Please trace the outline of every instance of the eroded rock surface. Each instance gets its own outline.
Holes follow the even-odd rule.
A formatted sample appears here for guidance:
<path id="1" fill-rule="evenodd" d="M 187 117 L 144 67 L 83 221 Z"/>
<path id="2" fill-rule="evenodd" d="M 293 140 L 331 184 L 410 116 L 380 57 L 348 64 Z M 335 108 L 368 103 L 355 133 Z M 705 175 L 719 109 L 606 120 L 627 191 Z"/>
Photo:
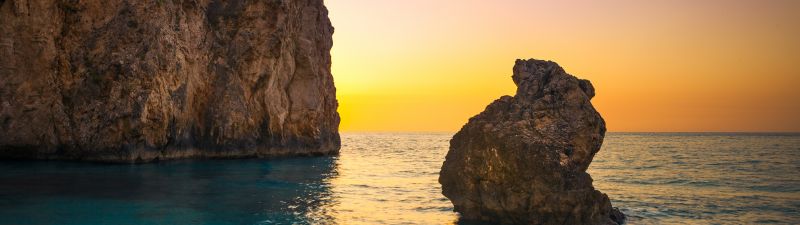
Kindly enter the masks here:
<path id="1" fill-rule="evenodd" d="M 504 96 L 492 103 L 480 114 L 472 118 L 450 141 L 450 148 L 440 174 L 439 181 L 442 185 L 444 195 L 450 199 L 463 219 L 490 221 L 497 223 L 522 224 L 621 224 L 625 217 L 610 205 L 609 197 L 593 188 L 591 177 L 586 171 L 594 156 L 600 150 L 606 130 L 604 120 L 589 101 L 595 94 L 591 83 L 568 74 L 554 62 L 531 59 L 516 61 L 512 78 L 518 88 L 515 97 Z"/>
<path id="2" fill-rule="evenodd" d="M 73 0 L 0 0 L 0 158 L 61 159 L 126 162 L 195 157 L 241 157 L 322 154 L 337 153 L 340 145 L 338 130 L 339 119 L 332 75 L 330 71 L 333 28 L 322 0 L 274 0 L 256 1 L 234 0 L 113 0 L 94 1 Z"/>

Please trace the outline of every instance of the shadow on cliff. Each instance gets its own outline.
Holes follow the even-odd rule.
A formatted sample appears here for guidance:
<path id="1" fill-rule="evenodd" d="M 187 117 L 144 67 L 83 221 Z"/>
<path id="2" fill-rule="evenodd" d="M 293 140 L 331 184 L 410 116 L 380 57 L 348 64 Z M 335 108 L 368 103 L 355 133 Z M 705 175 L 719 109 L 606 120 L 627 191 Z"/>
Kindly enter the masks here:
<path id="1" fill-rule="evenodd" d="M 0 218 L 10 218 L 12 224 L 104 224 L 166 222 L 177 224 L 216 223 L 235 223 L 239 224 L 312 222 L 330 219 L 323 211 L 332 201 L 329 180 L 337 176 L 337 157 L 323 157 L 293 158 L 270 160 L 253 159 L 228 161 L 217 160 L 203 161 L 183 161 L 138 165 L 103 165 L 62 162 L 0 162 L 0 202 Z M 228 221 L 235 217 L 238 221 Z"/>

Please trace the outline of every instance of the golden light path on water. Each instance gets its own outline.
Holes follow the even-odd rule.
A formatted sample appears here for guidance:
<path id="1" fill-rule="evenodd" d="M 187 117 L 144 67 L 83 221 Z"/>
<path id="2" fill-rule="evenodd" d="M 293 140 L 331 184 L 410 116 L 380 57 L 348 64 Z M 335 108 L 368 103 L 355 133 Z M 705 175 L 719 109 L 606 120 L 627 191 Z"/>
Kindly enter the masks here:
<path id="1" fill-rule="evenodd" d="M 441 190 L 437 180 L 442 161 L 449 145 L 449 133 L 422 133 L 412 134 L 370 133 L 354 134 L 343 134 L 343 146 L 337 164 L 337 176 L 330 181 L 332 194 L 334 200 L 328 213 L 339 224 L 401 224 L 405 223 L 426 224 L 454 223 L 458 218 L 452 211 L 452 206 L 448 199 L 440 194 Z"/>

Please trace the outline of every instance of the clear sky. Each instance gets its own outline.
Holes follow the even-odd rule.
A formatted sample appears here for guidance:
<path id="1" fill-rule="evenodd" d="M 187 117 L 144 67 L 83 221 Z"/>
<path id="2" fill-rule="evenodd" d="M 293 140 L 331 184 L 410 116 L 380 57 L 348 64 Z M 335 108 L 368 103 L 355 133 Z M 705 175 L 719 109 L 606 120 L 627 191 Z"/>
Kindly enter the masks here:
<path id="1" fill-rule="evenodd" d="M 800 131 L 800 0 L 619 0 L 600 1 L 588 0 L 326 0 L 334 27 L 333 72 L 338 92 L 343 131 L 455 131 L 497 97 L 514 94 L 515 87 L 510 77 L 514 60 L 518 58 L 536 58 L 556 61 L 570 73 L 592 81 L 598 91 L 593 103 L 606 120 L 610 131 Z"/>

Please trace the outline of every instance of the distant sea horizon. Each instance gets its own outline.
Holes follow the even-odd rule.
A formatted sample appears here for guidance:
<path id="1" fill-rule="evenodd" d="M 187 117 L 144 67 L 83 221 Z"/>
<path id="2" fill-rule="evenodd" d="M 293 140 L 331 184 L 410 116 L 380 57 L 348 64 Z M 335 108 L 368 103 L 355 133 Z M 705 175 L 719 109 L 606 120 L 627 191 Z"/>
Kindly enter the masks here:
<path id="1" fill-rule="evenodd" d="M 800 131 L 606 131 L 607 134 L 611 133 L 620 134 L 789 134 L 791 135 L 796 134 L 800 134 Z M 381 133 L 392 134 L 390 133 L 405 134 L 424 133 L 433 134 L 454 134 L 459 131 L 402 131 L 359 131 L 361 130 L 353 131 L 346 131 L 340 131 L 341 134 L 352 134 L 375 133 Z"/>

